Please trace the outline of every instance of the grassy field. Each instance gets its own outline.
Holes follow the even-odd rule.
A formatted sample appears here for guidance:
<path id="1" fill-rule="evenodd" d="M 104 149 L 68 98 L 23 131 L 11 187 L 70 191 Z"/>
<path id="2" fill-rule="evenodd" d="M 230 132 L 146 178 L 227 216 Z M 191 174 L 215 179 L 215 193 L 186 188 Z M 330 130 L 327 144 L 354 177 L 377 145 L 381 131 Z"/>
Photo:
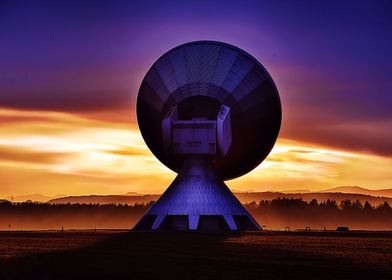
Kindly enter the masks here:
<path id="1" fill-rule="evenodd" d="M 392 279 L 392 232 L 281 232 L 267 231 L 255 233 L 235 234 L 226 234 L 151 232 L 99 231 L 82 231 L 0 232 L 0 279 L 168 279 Z"/>

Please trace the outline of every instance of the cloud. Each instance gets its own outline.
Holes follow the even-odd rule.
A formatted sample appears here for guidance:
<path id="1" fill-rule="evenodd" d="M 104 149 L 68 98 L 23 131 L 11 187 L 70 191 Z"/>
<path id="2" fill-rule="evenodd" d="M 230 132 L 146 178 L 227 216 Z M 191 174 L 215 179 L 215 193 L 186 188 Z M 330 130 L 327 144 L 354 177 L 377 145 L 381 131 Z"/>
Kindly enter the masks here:
<path id="1" fill-rule="evenodd" d="M 129 146 L 123 145 L 125 146 L 120 146 L 113 150 L 106 150 L 105 152 L 116 155 L 123 156 L 143 156 L 150 155 L 150 152 L 146 151 L 148 150 L 138 148 L 136 147 Z"/>
<path id="2" fill-rule="evenodd" d="M 334 122 L 332 119 L 330 123 L 321 121 L 317 123 L 317 115 L 314 120 L 304 117 L 288 120 L 288 124 L 285 124 L 286 128 L 282 130 L 282 137 L 305 142 L 314 143 L 335 148 L 385 156 L 392 157 L 392 148 L 391 144 L 392 138 L 392 122 L 390 119 L 374 121 L 360 121 L 343 120 Z"/>
<path id="3" fill-rule="evenodd" d="M 54 195 L 61 193 L 68 195 L 91 194 L 114 194 L 135 191 L 141 193 L 161 193 L 167 188 L 176 175 L 157 160 L 146 146 L 136 126 L 125 123 L 115 123 L 84 118 L 74 114 L 64 113 L 0 109 L 0 118 L 14 117 L 10 122 L 2 123 L 0 143 L 0 176 L 2 180 L 0 195 L 5 197 L 18 194 L 35 193 Z M 392 177 L 391 173 L 392 159 L 365 153 L 337 149 L 326 146 L 290 140 L 281 137 L 266 160 L 256 169 L 242 177 L 226 182 L 230 187 L 239 190 L 253 189 L 257 191 L 268 190 L 306 189 L 317 190 L 342 185 L 358 185 L 377 188 L 386 188 L 392 186 Z"/>
<path id="4" fill-rule="evenodd" d="M 0 145 L 0 161 L 2 166 L 8 162 L 36 163 L 34 164 L 53 164 L 64 160 L 71 157 L 73 153 L 61 152 L 51 152 L 35 151 L 28 148 L 23 148 L 6 145 Z"/>
<path id="5" fill-rule="evenodd" d="M 242 177 L 228 182 L 229 186 L 236 189 L 250 189 L 262 191 L 270 190 L 307 189 L 315 191 L 333 186 L 348 185 L 358 185 L 373 188 L 389 188 L 392 184 L 392 175 L 391 171 L 392 159 L 387 157 L 378 156 L 366 153 L 360 153 L 334 149 L 324 146 L 289 140 L 280 138 L 270 154 L 265 161 L 260 164 L 259 167 Z"/>

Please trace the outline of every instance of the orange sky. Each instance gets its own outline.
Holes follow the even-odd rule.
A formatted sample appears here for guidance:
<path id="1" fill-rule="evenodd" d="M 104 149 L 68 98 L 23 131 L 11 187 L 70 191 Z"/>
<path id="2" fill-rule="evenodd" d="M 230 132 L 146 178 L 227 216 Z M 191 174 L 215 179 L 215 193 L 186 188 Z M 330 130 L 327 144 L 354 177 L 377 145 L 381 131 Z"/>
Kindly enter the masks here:
<path id="1" fill-rule="evenodd" d="M 87 118 L 75 114 L 43 111 L 33 111 L 9 109 L 1 108 L 0 113 L 1 124 L 0 129 L 0 197 L 40 193 L 46 195 L 121 194 L 128 192 L 149 193 L 159 193 L 165 190 L 176 175 L 159 162 L 151 153 L 146 146 L 135 123 L 127 122 L 110 121 L 110 113 L 93 114 Z M 392 186 L 391 158 L 367 153 L 339 150 L 330 147 L 311 144 L 280 137 L 269 157 L 253 171 L 242 177 L 226 182 L 231 189 L 243 191 L 292 190 L 305 189 L 315 191 L 342 185 L 357 185 L 373 189 L 388 188 Z M 95 119 L 99 114 L 105 121 Z"/>
<path id="2" fill-rule="evenodd" d="M 115 4 L 110 1 L 61 1 L 55 4 L 11 1 L 1 1 L 0 38 L 5 38 L 0 45 L 0 198 L 4 197 L 39 193 L 44 195 L 117 194 L 135 191 L 141 193 L 161 193 L 176 175 L 157 161 L 146 147 L 139 133 L 136 122 L 135 105 L 140 84 L 148 69 L 162 54 L 183 43 L 200 40 L 217 40 L 236 46 L 252 55 L 267 69 L 278 89 L 282 105 L 282 125 L 277 144 L 268 158 L 257 169 L 242 177 L 226 183 L 234 190 L 319 190 L 344 185 L 356 185 L 372 189 L 392 188 L 392 81 L 390 75 L 392 52 L 390 5 L 385 1 L 369 4 L 318 3 L 314 5 L 300 5 L 291 2 L 237 1 L 226 0 L 224 5 L 218 1 L 209 1 L 208 10 L 198 1 L 158 1 L 152 5 L 147 1 L 127 1 Z"/>

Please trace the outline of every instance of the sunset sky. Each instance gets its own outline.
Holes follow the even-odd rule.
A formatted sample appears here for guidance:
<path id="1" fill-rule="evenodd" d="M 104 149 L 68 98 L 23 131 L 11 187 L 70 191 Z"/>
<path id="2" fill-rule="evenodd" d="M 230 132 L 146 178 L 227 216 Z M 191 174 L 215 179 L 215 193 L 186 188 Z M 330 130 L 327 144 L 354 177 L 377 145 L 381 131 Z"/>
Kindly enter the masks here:
<path id="1" fill-rule="evenodd" d="M 283 121 L 278 141 L 269 157 L 256 169 L 243 177 L 226 182 L 231 189 L 243 191 L 321 190 L 343 185 L 357 185 L 371 189 L 392 188 L 392 1 L 314 1 L 305 2 L 283 1 L 176 1 L 107 1 L 105 5 L 94 1 L 6 1 L 0 2 L 0 197 L 38 193 L 50 196 L 62 195 L 144 193 L 161 193 L 176 176 L 149 153 L 139 132 L 136 120 L 135 103 L 139 86 L 146 72 L 159 56 L 177 45 L 193 40 L 214 40 L 227 42 L 246 50 L 264 65 L 276 83 L 282 103 Z"/>

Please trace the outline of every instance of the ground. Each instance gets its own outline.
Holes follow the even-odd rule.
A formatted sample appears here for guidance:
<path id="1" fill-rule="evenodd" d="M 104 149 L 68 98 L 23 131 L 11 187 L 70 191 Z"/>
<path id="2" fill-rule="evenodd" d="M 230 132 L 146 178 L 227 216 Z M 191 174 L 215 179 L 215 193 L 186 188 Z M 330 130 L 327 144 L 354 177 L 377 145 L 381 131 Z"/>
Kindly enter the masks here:
<path id="1" fill-rule="evenodd" d="M 253 233 L 238 234 L 217 233 L 213 234 L 203 233 L 159 232 L 98 231 L 82 231 L 0 232 L 0 279 L 159 279 L 378 279 L 392 279 L 392 232 L 278 232 L 268 231 Z"/>

